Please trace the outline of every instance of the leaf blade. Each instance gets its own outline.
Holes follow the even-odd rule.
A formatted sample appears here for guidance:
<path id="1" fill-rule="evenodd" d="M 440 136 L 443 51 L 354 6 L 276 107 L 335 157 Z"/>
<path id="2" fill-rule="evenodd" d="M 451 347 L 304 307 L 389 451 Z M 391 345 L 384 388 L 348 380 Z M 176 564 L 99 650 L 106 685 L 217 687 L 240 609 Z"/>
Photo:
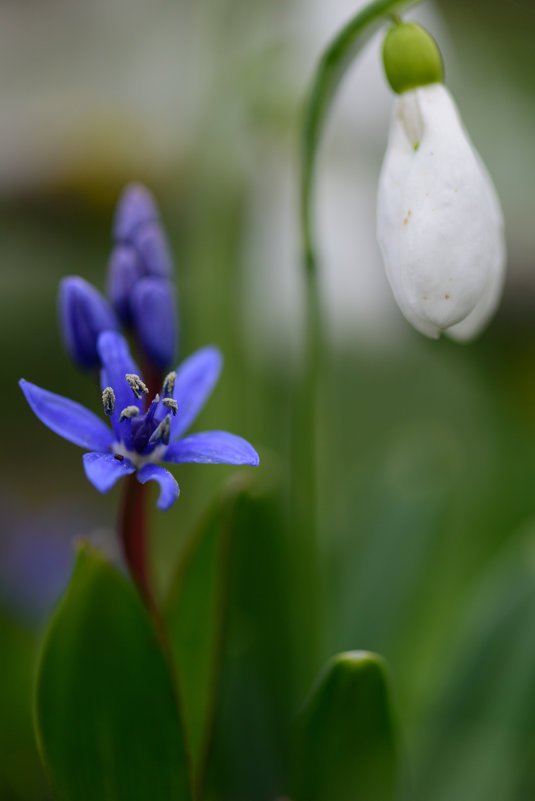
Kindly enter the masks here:
<path id="1" fill-rule="evenodd" d="M 181 694 L 183 711 L 193 766 L 194 783 L 199 795 L 202 787 L 213 718 L 215 711 L 219 670 L 222 656 L 232 534 L 232 518 L 235 505 L 244 488 L 239 482 L 234 481 L 214 506 L 198 531 L 174 581 L 164 607 L 164 618 L 174 665 Z"/>
<path id="2" fill-rule="evenodd" d="M 165 658 L 148 615 L 133 587 L 87 545 L 82 544 L 68 591 L 55 613 L 48 631 L 41 656 L 36 693 L 35 719 L 39 748 L 56 798 L 60 801 L 135 801 L 153 797 L 190 801 L 189 769 L 177 700 Z"/>
<path id="3" fill-rule="evenodd" d="M 396 788 L 398 755 L 397 739 L 391 711 L 384 660 L 375 654 L 355 651 L 336 655 L 328 665 L 313 691 L 298 723 L 294 764 L 294 801 L 325 801 L 331 799 L 382 801 L 393 799 Z"/>

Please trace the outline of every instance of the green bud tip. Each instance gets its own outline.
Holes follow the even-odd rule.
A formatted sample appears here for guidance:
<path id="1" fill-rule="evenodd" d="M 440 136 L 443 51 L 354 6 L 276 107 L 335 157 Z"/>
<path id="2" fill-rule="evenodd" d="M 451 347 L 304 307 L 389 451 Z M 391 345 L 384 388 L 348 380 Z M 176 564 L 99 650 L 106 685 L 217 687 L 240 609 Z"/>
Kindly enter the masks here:
<path id="1" fill-rule="evenodd" d="M 398 94 L 422 86 L 443 81 L 444 73 L 442 57 L 436 41 L 426 30 L 417 24 L 404 22 L 397 24 L 388 31 L 383 44 L 383 63 L 388 81 L 392 89 Z"/>

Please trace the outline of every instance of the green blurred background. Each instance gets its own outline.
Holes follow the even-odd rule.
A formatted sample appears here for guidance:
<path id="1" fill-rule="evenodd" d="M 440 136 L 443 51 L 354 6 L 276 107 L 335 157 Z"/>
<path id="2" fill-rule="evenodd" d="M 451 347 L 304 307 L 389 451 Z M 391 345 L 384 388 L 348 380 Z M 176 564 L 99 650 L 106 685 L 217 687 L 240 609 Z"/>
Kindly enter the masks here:
<path id="1" fill-rule="evenodd" d="M 226 751 L 214 755 L 215 770 L 228 774 L 229 798 L 275 799 L 285 772 L 280 719 L 306 696 L 311 680 L 333 652 L 355 648 L 379 651 L 390 663 L 393 694 L 407 758 L 406 798 L 430 801 L 528 801 L 535 797 L 535 306 L 533 196 L 535 183 L 534 4 L 518 1 L 443 0 L 424 4 L 413 16 L 428 25 L 444 51 L 447 79 L 468 129 L 495 181 L 506 218 L 509 269 L 504 301 L 496 318 L 478 342 L 465 346 L 426 340 L 411 330 L 391 300 L 374 239 L 375 184 L 386 140 L 391 97 L 380 73 L 379 41 L 374 40 L 340 94 L 322 151 L 318 185 L 318 226 L 322 250 L 321 279 L 327 335 L 320 390 L 318 496 L 321 579 L 308 608 L 300 597 L 300 564 L 307 561 L 307 532 L 293 530 L 283 502 L 282 525 L 251 530 L 231 598 L 231 636 L 221 720 L 226 721 Z M 198 430 L 214 427 L 238 432 L 254 443 L 262 459 L 254 478 L 258 493 L 288 492 L 290 471 L 291 399 L 302 350 L 302 300 L 295 187 L 300 111 L 315 62 L 331 35 L 358 7 L 348 0 L 203 0 L 115 0 L 111 3 L 53 0 L 40 3 L 0 2 L 0 69 L 5 77 L 0 128 L 0 329 L 3 353 L 2 531 L 0 549 L 0 799 L 38 801 L 49 797 L 31 730 L 31 690 L 37 649 L 47 616 L 69 577 L 74 540 L 86 536 L 113 555 L 118 490 L 103 498 L 83 477 L 80 452 L 45 429 L 30 413 L 16 384 L 20 376 L 98 409 L 98 395 L 91 381 L 71 366 L 62 350 L 56 323 L 56 290 L 61 276 L 77 273 L 104 289 L 112 210 L 123 185 L 133 179 L 146 182 L 156 194 L 175 254 L 181 308 L 183 356 L 207 342 L 219 344 L 226 357 L 222 380 L 198 423 Z M 169 514 L 154 513 L 154 561 L 162 594 L 195 526 L 235 469 L 192 465 L 176 467 L 182 498 Z M 318 633 L 315 651 L 294 653 L 307 626 Z"/>

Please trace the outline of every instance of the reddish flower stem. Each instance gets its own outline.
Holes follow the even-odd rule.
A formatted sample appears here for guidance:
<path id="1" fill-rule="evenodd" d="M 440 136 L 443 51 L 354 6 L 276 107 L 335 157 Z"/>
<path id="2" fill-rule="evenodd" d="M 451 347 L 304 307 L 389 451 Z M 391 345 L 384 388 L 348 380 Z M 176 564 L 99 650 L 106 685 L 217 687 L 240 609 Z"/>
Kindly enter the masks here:
<path id="1" fill-rule="evenodd" d="M 136 478 L 136 474 L 126 476 L 126 484 L 122 500 L 122 505 L 118 524 L 119 534 L 128 568 L 132 578 L 149 607 L 154 610 L 155 606 L 151 586 L 148 560 L 147 525 L 147 485 L 140 484 Z"/>
<path id="2" fill-rule="evenodd" d="M 121 509 L 118 524 L 118 531 L 126 561 L 131 577 L 150 610 L 158 617 L 151 583 L 148 544 L 147 505 L 148 485 L 138 483 L 135 473 L 126 477 L 126 484 L 123 492 Z M 143 374 L 150 391 L 145 398 L 145 411 L 147 410 L 152 399 L 161 386 L 162 378 L 161 372 L 146 363 Z"/>

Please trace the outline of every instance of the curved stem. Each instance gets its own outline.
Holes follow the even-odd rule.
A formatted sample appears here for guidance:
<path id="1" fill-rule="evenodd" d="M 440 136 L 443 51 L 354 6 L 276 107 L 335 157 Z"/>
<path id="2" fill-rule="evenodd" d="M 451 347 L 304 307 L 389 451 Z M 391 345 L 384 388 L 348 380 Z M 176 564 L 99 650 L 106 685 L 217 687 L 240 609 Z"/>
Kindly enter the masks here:
<path id="1" fill-rule="evenodd" d="M 320 60 L 305 109 L 305 114 L 302 137 L 301 158 L 300 200 L 303 261 L 307 272 L 316 274 L 316 247 L 314 239 L 312 212 L 316 160 L 325 122 L 342 79 L 355 58 L 370 38 L 384 22 L 398 13 L 424 1 L 422 0 L 374 0 L 351 19 L 328 46 Z"/>
<path id="2" fill-rule="evenodd" d="M 298 651 L 309 655 L 308 667 L 316 661 L 320 653 L 322 567 L 318 520 L 318 477 L 317 473 L 318 451 L 317 433 L 322 351 L 322 321 L 317 276 L 316 246 L 314 241 L 312 211 L 316 159 L 325 122 L 340 83 L 347 70 L 364 45 L 378 28 L 400 11 L 417 4 L 423 0 L 374 0 L 349 21 L 328 47 L 320 60 L 306 106 L 301 149 L 300 208 L 303 262 L 306 284 L 306 345 L 304 373 L 294 396 L 292 458 L 293 488 L 292 497 L 298 534 L 296 538 L 299 579 L 301 590 L 299 614 L 300 622 L 299 628 L 301 640 Z"/>
<path id="3" fill-rule="evenodd" d="M 322 608 L 321 598 L 322 576 L 318 514 L 318 451 L 317 444 L 319 393 L 321 375 L 322 345 L 321 316 L 315 274 L 309 270 L 306 277 L 306 319 L 304 369 L 297 386 L 294 390 L 292 426 L 292 503 L 295 526 L 295 583 L 299 590 L 296 596 L 298 623 L 296 636 L 298 640 L 296 652 L 303 655 L 302 669 L 306 672 L 300 678 L 305 683 L 311 683 L 322 661 L 321 634 L 323 629 L 321 620 Z"/>

